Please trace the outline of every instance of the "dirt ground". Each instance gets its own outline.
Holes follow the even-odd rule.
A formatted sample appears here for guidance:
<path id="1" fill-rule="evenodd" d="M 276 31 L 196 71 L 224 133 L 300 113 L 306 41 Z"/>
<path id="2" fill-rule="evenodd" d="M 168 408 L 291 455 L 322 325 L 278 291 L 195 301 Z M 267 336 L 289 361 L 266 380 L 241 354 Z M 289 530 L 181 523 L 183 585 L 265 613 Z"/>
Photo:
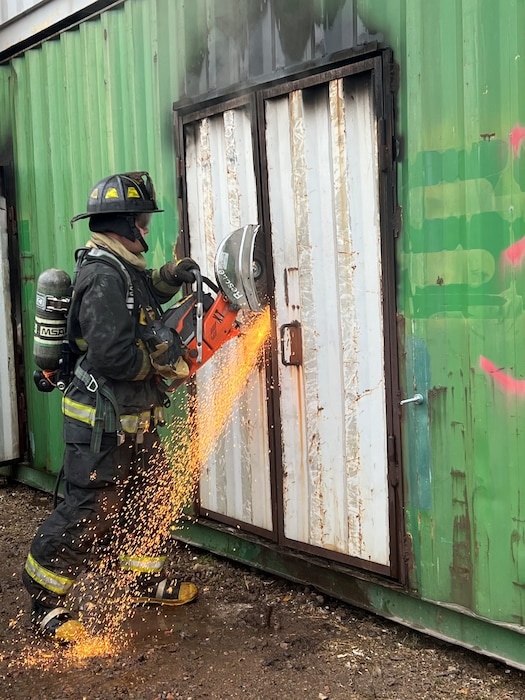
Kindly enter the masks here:
<path id="1" fill-rule="evenodd" d="M 28 620 L 28 600 L 19 578 L 34 530 L 52 507 L 50 496 L 18 484 L 8 483 L 0 486 L 0 589 L 3 611 L 0 632 L 0 698 L 15 700 L 174 700 L 247 698 L 256 700 L 299 699 L 315 700 L 424 699 L 434 700 L 456 698 L 515 700 L 525 698 L 525 675 L 491 660 L 435 640 L 323 596 L 312 589 L 290 583 L 174 543 L 172 570 L 197 583 L 201 593 L 196 601 L 186 606 L 173 609 L 139 608 L 124 630 L 125 643 L 109 647 L 94 640 L 80 652 L 34 637 Z"/>

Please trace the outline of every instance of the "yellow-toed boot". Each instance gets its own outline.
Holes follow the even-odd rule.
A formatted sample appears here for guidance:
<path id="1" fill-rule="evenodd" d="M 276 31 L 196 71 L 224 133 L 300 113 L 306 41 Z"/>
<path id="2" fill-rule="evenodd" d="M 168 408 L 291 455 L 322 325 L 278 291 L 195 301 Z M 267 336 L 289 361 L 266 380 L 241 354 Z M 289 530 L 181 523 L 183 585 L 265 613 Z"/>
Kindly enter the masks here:
<path id="1" fill-rule="evenodd" d="M 133 596 L 136 603 L 145 604 L 153 604 L 175 606 L 179 606 L 193 601 L 198 596 L 198 590 L 196 585 L 190 582 L 181 582 L 176 579 L 164 578 L 159 581 L 138 582 L 135 594 Z"/>

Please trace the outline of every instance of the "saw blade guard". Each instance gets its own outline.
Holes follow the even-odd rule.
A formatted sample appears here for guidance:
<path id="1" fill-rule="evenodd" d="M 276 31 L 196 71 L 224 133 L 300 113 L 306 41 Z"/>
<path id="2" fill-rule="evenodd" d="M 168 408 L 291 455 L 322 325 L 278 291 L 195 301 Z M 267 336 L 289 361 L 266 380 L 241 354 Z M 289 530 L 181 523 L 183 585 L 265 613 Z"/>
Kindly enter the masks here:
<path id="1" fill-rule="evenodd" d="M 231 303 L 240 309 L 248 309 L 255 312 L 262 312 L 268 302 L 266 266 L 261 227 L 257 224 L 250 224 L 234 231 L 220 242 L 215 258 L 215 275 L 218 286 Z"/>

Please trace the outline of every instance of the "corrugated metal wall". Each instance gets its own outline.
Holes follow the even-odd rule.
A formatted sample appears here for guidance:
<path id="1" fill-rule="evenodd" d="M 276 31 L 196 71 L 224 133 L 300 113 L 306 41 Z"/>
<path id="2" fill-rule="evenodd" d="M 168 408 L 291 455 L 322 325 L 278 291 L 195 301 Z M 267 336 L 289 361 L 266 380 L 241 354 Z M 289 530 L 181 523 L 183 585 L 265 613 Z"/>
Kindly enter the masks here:
<path id="1" fill-rule="evenodd" d="M 407 525 L 412 545 L 411 585 L 427 599 L 451 602 L 486 617 L 523 626 L 525 609 L 525 528 L 522 514 L 524 487 L 522 457 L 525 452 L 523 380 L 525 373 L 523 296 L 525 292 L 525 277 L 522 266 L 525 228 L 525 162 L 522 140 L 525 130 L 525 55 L 523 48 L 525 5 L 521 2 L 494 3 L 489 0 L 430 2 L 370 2 L 358 3 L 363 21 L 383 32 L 401 68 L 398 132 L 404 148 L 400 177 L 403 229 L 398 246 L 400 337 L 406 359 L 403 368 L 407 392 L 422 391 L 426 404 L 405 407 L 404 461 Z"/>
<path id="2" fill-rule="evenodd" d="M 18 219 L 21 251 L 23 311 L 26 363 L 30 371 L 25 383 L 29 394 L 28 416 L 34 464 L 38 469 L 59 471 L 62 450 L 62 422 L 59 393 L 39 394 L 32 384 L 32 339 L 36 279 L 43 269 L 54 266 L 72 271 L 74 249 L 86 241 L 90 234 L 84 221 L 71 230 L 69 222 L 74 214 L 85 211 L 88 189 L 100 178 L 113 172 L 141 169 L 149 170 L 154 180 L 164 213 L 153 218 L 150 261 L 168 258 L 178 233 L 172 117 L 172 104 L 176 89 L 177 46 L 170 35 L 169 26 L 173 24 L 172 3 L 144 1 L 130 2 L 74 29 L 12 61 L 10 69 L 14 115 L 14 147 L 17 173 Z"/>

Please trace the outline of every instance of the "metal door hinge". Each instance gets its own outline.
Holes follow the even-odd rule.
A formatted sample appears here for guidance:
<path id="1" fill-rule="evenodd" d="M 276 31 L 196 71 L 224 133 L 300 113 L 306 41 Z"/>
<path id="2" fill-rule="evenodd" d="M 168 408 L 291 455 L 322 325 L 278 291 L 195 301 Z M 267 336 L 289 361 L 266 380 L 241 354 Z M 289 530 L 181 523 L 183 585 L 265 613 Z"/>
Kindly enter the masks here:
<path id="1" fill-rule="evenodd" d="M 183 161 L 181 157 L 176 158 L 176 183 L 177 196 L 180 200 L 183 195 Z"/>
<path id="2" fill-rule="evenodd" d="M 389 464 L 396 461 L 396 442 L 395 435 L 391 434 L 387 436 L 387 456 Z"/>
<path id="3" fill-rule="evenodd" d="M 398 205 L 396 205 L 395 210 L 393 216 L 392 224 L 394 237 L 396 238 L 400 235 L 402 227 L 402 208 Z"/>
<path id="4" fill-rule="evenodd" d="M 395 94 L 399 91 L 400 83 L 400 67 L 398 63 L 393 60 L 391 64 L 390 63 L 389 89 L 391 93 Z"/>
<path id="5" fill-rule="evenodd" d="M 395 435 L 391 434 L 387 436 L 387 450 L 388 472 L 388 479 L 391 486 L 395 487 L 399 484 L 400 478 L 400 468 L 397 457 L 397 447 Z"/>
<path id="6" fill-rule="evenodd" d="M 16 213 L 16 208 L 13 206 L 9 206 L 7 210 L 7 218 L 9 229 L 12 234 L 17 235 L 18 231 Z"/>

